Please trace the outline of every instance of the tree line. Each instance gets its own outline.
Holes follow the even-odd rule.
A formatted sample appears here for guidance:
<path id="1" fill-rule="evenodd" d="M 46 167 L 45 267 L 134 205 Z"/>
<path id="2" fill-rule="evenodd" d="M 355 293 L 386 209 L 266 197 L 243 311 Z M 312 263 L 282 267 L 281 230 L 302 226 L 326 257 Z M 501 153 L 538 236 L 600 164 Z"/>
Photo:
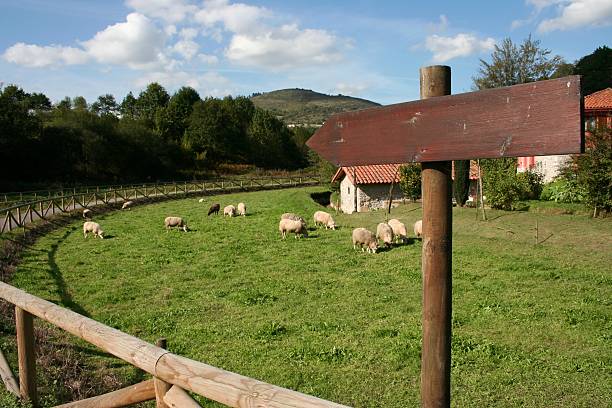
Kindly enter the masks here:
<path id="1" fill-rule="evenodd" d="M 16 85 L 0 86 L 0 182 L 9 185 L 19 182 L 59 181 L 66 182 L 113 182 L 202 177 L 224 163 L 250 164 L 265 169 L 295 169 L 305 167 L 318 159 L 312 157 L 304 143 L 313 132 L 307 129 L 290 129 L 271 113 L 256 107 L 248 97 L 202 98 L 192 87 L 182 87 L 171 96 L 159 83 L 152 83 L 136 97 L 130 92 L 120 103 L 110 94 L 103 95 L 89 105 L 83 96 L 65 98 L 54 105 L 43 93 L 28 93 Z"/>

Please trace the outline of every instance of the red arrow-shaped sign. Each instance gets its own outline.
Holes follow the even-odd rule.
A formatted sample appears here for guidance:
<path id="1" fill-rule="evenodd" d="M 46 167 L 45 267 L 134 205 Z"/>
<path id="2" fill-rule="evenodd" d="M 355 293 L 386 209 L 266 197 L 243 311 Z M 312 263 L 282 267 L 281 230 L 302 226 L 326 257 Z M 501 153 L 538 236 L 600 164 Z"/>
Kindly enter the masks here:
<path id="1" fill-rule="evenodd" d="M 549 155 L 579 153 L 583 151 L 582 101 L 579 75 L 475 92 L 439 97 L 334 115 L 308 140 L 307 145 L 326 159 L 339 166 L 438 161 L 466 159 Z"/>

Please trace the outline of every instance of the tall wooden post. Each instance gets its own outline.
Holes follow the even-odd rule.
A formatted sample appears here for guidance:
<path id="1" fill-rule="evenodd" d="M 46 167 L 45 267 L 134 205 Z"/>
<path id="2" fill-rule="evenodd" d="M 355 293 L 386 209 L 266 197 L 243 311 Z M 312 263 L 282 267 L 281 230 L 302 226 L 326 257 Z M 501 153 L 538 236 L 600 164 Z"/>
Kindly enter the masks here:
<path id="1" fill-rule="evenodd" d="M 23 398 L 29 400 L 35 408 L 38 403 L 37 399 L 36 378 L 36 373 L 34 343 L 33 316 L 28 312 L 18 307 L 15 307 L 18 354 L 20 393 Z"/>
<path id="2" fill-rule="evenodd" d="M 422 321 L 423 331 L 421 373 L 421 407 L 450 407 L 451 329 L 452 275 L 452 210 L 451 161 L 422 162 L 423 241 L 422 254 L 423 295 L 423 312 Z M 429 66 L 420 69 L 421 99 L 451 94 L 451 72 L 449 66 Z"/>

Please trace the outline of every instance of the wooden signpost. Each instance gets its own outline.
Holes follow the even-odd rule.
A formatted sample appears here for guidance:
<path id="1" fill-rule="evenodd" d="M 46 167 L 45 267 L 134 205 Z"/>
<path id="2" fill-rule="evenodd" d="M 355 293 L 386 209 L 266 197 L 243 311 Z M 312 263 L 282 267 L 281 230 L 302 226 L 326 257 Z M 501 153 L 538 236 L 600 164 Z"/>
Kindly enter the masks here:
<path id="1" fill-rule="evenodd" d="M 422 162 L 423 239 L 422 254 L 423 294 L 423 332 L 421 374 L 421 403 L 423 407 L 450 407 L 450 388 L 452 285 L 452 227 L 451 160 L 582 153 L 584 146 L 580 77 L 576 76 L 450 96 L 450 66 L 429 66 L 421 69 L 421 100 L 359 111 L 339 114 L 331 117 L 306 144 L 326 159 L 339 166 Z"/>

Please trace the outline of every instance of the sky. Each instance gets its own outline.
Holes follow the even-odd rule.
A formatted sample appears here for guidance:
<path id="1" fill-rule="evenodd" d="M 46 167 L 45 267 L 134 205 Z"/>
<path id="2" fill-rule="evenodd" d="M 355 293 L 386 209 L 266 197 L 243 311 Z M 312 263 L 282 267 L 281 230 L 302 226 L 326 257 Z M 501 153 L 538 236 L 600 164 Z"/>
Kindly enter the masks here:
<path id="1" fill-rule="evenodd" d="M 494 47 L 507 37 L 518 44 L 530 35 L 553 53 L 572 63 L 603 45 L 612 46 L 612 0 L 473 0 L 432 2 L 369 0 L 203 0 L 105 0 L 0 0 L 0 83 L 18 85 L 28 92 L 43 92 L 55 103 L 67 96 L 84 96 L 90 104 L 100 95 L 111 93 L 120 102 L 130 90 L 136 96 L 151 82 L 160 82 L 171 94 L 182 86 L 192 86 L 203 96 L 245 95 L 287 88 L 302 88 L 324 93 L 349 95 L 387 104 L 419 99 L 419 67 L 437 64 L 449 65 L 452 70 L 452 93 L 471 92 L 480 59 L 489 60 Z"/>

